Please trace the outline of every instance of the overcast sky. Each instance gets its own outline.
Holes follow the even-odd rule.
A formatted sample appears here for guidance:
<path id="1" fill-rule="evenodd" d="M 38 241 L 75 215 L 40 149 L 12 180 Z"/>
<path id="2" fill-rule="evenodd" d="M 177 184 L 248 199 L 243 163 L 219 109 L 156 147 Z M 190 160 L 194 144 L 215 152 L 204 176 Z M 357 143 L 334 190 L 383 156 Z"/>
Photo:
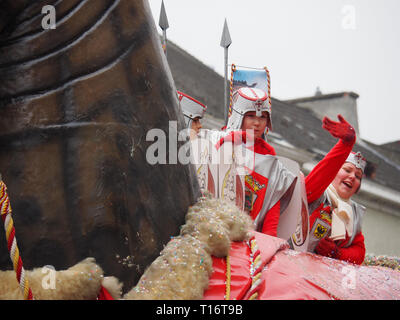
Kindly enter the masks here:
<path id="1" fill-rule="evenodd" d="M 366 140 L 378 144 L 400 140 L 400 105 L 398 97 L 400 90 L 400 82 L 398 76 L 400 72 L 400 0 L 394 0 L 200 0 L 164 0 L 169 23 L 166 37 L 223 76 L 224 70 L 224 54 L 220 44 L 224 21 L 226 17 L 232 41 L 229 51 L 229 63 L 253 67 L 268 67 L 271 77 L 271 97 L 283 100 L 314 95 L 318 85 L 323 94 L 347 91 L 352 91 L 358 94 L 358 114 L 361 137 Z M 148 0 L 159 32 L 158 22 L 161 5 L 161 0 Z"/>

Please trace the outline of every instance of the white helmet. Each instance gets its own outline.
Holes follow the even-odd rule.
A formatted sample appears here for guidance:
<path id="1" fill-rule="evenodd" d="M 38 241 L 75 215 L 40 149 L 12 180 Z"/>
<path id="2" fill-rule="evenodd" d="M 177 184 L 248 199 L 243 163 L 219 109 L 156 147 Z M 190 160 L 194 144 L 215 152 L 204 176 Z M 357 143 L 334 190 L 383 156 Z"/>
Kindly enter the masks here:
<path id="1" fill-rule="evenodd" d="M 242 125 L 243 119 L 247 112 L 256 111 L 256 116 L 261 117 L 263 111 L 269 112 L 269 120 L 267 124 L 268 129 L 272 130 L 271 117 L 271 107 L 270 102 L 268 96 L 266 92 L 257 88 L 243 87 L 235 91 L 232 98 L 232 112 L 228 120 L 227 130 L 240 130 Z"/>
<path id="2" fill-rule="evenodd" d="M 195 99 L 179 91 L 177 91 L 178 95 L 178 97 L 184 116 L 186 126 L 190 129 L 193 120 L 198 117 L 203 118 L 204 115 L 207 108 L 206 106 Z"/>

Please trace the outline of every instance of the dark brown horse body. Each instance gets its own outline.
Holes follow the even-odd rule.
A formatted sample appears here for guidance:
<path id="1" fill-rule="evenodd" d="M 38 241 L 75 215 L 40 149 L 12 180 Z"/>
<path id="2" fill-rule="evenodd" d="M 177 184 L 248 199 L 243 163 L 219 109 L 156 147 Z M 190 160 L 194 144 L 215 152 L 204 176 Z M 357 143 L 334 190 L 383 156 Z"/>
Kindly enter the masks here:
<path id="1" fill-rule="evenodd" d="M 178 129 L 183 126 L 174 84 L 160 44 L 158 35 L 146 0 L 77 0 L 53 1 L 57 16 L 56 29 L 43 30 L 41 8 L 50 1 L 0 0 L 0 172 L 8 188 L 16 230 L 16 236 L 26 270 L 49 264 L 58 269 L 69 267 L 87 256 L 94 256 L 107 275 L 114 275 L 124 282 L 126 290 L 135 284 L 144 270 L 157 256 L 170 237 L 178 234 L 188 206 L 194 203 L 199 193 L 197 181 L 192 167 L 178 164 L 150 165 L 146 160 L 146 149 L 152 142 L 146 141 L 146 133 L 153 128 L 164 129 L 168 140 L 168 120 L 178 120 Z M 11 269 L 4 233 L 0 231 L 0 269 Z"/>

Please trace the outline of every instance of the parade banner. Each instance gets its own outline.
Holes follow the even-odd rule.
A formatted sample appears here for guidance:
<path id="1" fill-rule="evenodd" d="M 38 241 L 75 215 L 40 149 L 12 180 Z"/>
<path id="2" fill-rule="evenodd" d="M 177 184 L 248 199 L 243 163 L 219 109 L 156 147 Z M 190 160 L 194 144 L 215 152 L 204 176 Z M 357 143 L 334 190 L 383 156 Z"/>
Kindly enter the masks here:
<path id="1" fill-rule="evenodd" d="M 203 193 L 208 191 L 214 198 L 221 198 L 233 202 L 242 210 L 244 209 L 244 173 L 246 169 L 244 167 L 244 161 L 243 149 L 241 146 L 230 144 L 224 144 L 217 150 L 214 143 L 208 139 L 203 138 L 199 138 L 191 141 L 191 160 L 195 167 L 200 188 Z"/>
<path id="2" fill-rule="evenodd" d="M 218 198 L 218 166 L 215 160 L 217 157 L 217 151 L 213 143 L 207 139 L 199 138 L 191 141 L 191 152 L 192 162 L 195 166 L 197 176 L 201 192 L 203 193 L 208 191 L 213 197 Z"/>
<path id="3" fill-rule="evenodd" d="M 293 250 L 306 252 L 308 247 L 309 223 L 308 207 L 305 187 L 304 176 L 301 172 L 298 163 L 284 157 L 278 157 L 285 167 L 295 175 L 298 177 L 291 197 L 287 205 L 281 214 L 277 231 L 278 237 L 289 241 L 289 242 Z"/>
<path id="4" fill-rule="evenodd" d="M 245 190 L 244 185 L 244 171 L 243 162 L 238 160 L 240 159 L 241 149 L 233 144 L 228 143 L 222 145 L 218 152 L 219 161 L 218 165 L 219 189 L 219 198 L 233 202 L 234 202 L 239 209 L 244 210 L 244 194 Z"/>

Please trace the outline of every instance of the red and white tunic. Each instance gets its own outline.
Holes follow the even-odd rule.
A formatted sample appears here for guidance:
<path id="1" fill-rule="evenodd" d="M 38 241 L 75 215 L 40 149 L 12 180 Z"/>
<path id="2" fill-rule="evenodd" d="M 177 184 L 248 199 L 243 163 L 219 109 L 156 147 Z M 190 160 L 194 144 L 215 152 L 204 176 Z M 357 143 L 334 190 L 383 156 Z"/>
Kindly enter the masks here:
<path id="1" fill-rule="evenodd" d="M 257 231 L 273 236 L 277 236 L 277 229 L 281 212 L 281 204 L 280 204 L 282 197 L 291 197 L 290 191 L 292 184 L 296 182 L 296 177 L 287 169 L 283 165 L 276 156 L 275 149 L 263 139 L 257 138 L 254 141 L 254 146 L 250 147 L 246 146 L 246 133 L 243 131 L 232 131 L 217 143 L 217 149 L 224 143 L 234 143 L 238 141 L 248 148 L 254 151 L 254 168 L 251 169 L 251 173 L 245 177 L 245 207 L 254 221 Z"/>

